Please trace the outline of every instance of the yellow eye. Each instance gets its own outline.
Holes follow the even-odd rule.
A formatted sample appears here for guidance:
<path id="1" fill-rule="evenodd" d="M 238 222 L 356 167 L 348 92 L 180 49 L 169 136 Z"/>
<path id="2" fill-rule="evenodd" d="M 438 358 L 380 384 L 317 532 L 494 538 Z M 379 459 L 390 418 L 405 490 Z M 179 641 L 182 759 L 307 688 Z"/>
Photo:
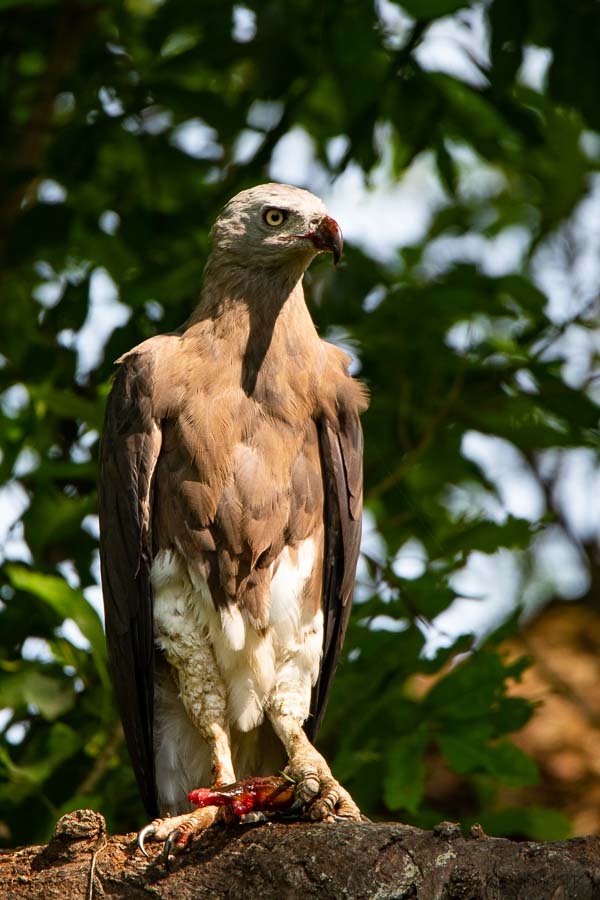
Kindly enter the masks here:
<path id="1" fill-rule="evenodd" d="M 286 216 L 285 212 L 283 210 L 275 208 L 269 208 L 264 214 L 264 220 L 266 224 L 272 227 L 276 227 L 282 225 L 285 220 Z"/>

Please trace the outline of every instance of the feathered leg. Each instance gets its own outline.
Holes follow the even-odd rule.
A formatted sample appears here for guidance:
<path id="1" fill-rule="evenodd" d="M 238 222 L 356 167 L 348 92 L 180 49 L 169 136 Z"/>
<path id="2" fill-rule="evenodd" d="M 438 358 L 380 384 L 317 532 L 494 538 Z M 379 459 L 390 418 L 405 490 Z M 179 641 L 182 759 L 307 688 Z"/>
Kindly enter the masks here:
<path id="1" fill-rule="evenodd" d="M 171 674 L 188 717 L 198 734 L 198 740 L 204 742 L 209 750 L 211 762 L 211 782 L 213 786 L 228 785 L 236 780 L 232 760 L 226 702 L 226 689 L 214 658 L 210 644 L 202 630 L 198 628 L 186 603 L 172 597 L 167 599 L 164 595 L 155 598 L 155 636 L 169 666 Z M 216 807 L 211 806 L 181 815 L 156 819 L 141 831 L 138 838 L 140 849 L 145 853 L 144 842 L 146 838 L 165 842 L 165 857 L 186 847 L 193 837 L 213 824 L 218 815 L 225 815 Z"/>
<path id="2" fill-rule="evenodd" d="M 309 714 L 312 688 L 317 679 L 323 643 L 323 621 L 321 612 L 311 614 L 310 603 L 306 603 L 308 610 L 302 608 L 301 626 L 296 637 L 283 658 L 276 674 L 274 686 L 265 708 L 266 714 L 288 757 L 288 765 L 285 772 L 296 784 L 294 806 L 304 808 L 312 819 L 321 821 L 339 819 L 361 821 L 361 813 L 348 792 L 337 782 L 324 758 L 312 745 L 302 727 Z M 318 595 L 320 591 L 320 566 L 313 567 L 313 588 Z M 315 575 L 319 576 L 315 588 Z"/>

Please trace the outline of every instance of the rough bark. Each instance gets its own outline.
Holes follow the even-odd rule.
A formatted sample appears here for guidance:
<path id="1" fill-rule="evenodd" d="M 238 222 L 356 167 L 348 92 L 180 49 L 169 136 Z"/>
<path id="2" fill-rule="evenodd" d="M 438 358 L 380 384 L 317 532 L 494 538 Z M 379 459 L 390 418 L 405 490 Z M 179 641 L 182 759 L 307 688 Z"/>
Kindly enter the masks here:
<path id="1" fill-rule="evenodd" d="M 456 824 L 442 823 L 430 832 L 398 824 L 313 824 L 298 822 L 214 828 L 166 869 L 160 858 L 160 847 L 150 845 L 150 860 L 135 852 L 135 835 L 107 837 L 103 818 L 93 811 L 83 810 L 63 816 L 49 845 L 0 852 L 0 897 L 10 900 L 120 898 L 124 900 L 210 898 L 281 900 L 293 898 L 400 900 L 407 897 L 422 900 L 505 900 L 590 900 L 600 896 L 600 837 L 579 838 L 559 843 L 519 843 L 485 836 L 477 825 L 466 839 Z"/>

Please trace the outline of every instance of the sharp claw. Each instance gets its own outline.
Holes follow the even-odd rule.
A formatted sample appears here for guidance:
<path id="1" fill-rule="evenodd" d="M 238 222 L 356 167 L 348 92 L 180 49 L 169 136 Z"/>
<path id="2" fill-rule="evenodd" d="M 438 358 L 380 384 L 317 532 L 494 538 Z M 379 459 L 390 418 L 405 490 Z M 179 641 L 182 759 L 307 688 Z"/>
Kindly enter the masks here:
<path id="1" fill-rule="evenodd" d="M 289 812 L 298 812 L 302 811 L 306 804 L 306 801 L 299 797 L 296 797 L 293 801 L 289 808 Z"/>
<path id="2" fill-rule="evenodd" d="M 162 859 L 164 863 L 168 868 L 169 865 L 169 858 L 171 854 L 173 844 L 175 835 L 177 830 L 173 830 L 168 836 L 165 841 L 162 853 Z"/>
<path id="3" fill-rule="evenodd" d="M 137 842 L 137 846 L 145 858 L 149 858 L 149 855 L 146 850 L 144 843 L 147 836 L 154 835 L 155 831 L 155 827 L 153 823 L 151 823 L 146 826 L 138 833 Z"/>
<path id="4" fill-rule="evenodd" d="M 170 864 L 170 858 L 175 856 L 182 848 L 181 846 L 179 849 L 175 846 L 180 843 L 179 839 L 184 832 L 178 827 L 170 832 L 165 842 L 162 854 L 162 858 L 165 865 L 168 868 Z M 185 846 L 189 844 L 190 835 L 188 837 Z"/>

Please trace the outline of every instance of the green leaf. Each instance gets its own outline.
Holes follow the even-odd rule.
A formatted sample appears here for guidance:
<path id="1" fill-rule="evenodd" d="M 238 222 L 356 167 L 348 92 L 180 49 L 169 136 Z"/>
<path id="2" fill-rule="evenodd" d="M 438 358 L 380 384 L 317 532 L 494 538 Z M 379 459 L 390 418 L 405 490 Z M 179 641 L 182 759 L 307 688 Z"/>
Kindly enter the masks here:
<path id="1" fill-rule="evenodd" d="M 505 664 L 499 654 L 486 648 L 475 651 L 432 687 L 424 701 L 434 717 L 446 721 L 466 721 L 478 719 L 492 723 L 494 705 L 503 697 L 505 680 L 518 678 L 526 663 L 524 659 Z"/>
<path id="2" fill-rule="evenodd" d="M 85 637 L 89 640 L 99 676 L 105 685 L 109 685 L 105 639 L 100 618 L 80 591 L 70 587 L 61 576 L 48 575 L 33 571 L 22 566 L 8 565 L 5 570 L 13 587 L 36 596 L 50 607 L 63 619 L 70 618 L 74 620 Z"/>
<path id="3" fill-rule="evenodd" d="M 492 743 L 485 742 L 485 731 L 472 730 L 459 735 L 447 734 L 437 735 L 436 739 L 441 751 L 451 767 L 460 774 L 488 773 L 499 781 L 512 787 L 517 787 L 534 784 L 538 781 L 537 769 L 533 761 L 517 747 L 507 741 L 500 741 Z"/>
<path id="4" fill-rule="evenodd" d="M 72 391 L 63 389 L 59 391 L 55 390 L 48 384 L 30 386 L 30 393 L 40 416 L 44 416 L 48 410 L 61 417 L 79 420 L 98 430 L 102 427 L 104 411 L 102 405 Z"/>
<path id="5" fill-rule="evenodd" d="M 537 530 L 529 521 L 510 516 L 501 524 L 485 520 L 471 522 L 457 523 L 455 533 L 445 542 L 445 550 L 449 553 L 461 549 L 470 551 L 477 550 L 483 553 L 491 554 L 500 548 L 505 547 L 513 549 L 524 548 L 528 546 Z"/>
<path id="6" fill-rule="evenodd" d="M 95 495 L 87 493 L 82 496 L 70 496 L 58 490 L 51 483 L 35 494 L 23 518 L 25 525 L 25 535 L 28 543 L 34 552 L 40 553 L 44 547 L 63 544 L 63 546 L 82 541 L 81 522 L 86 515 L 94 513 L 96 508 Z M 43 463 L 38 476 L 43 477 L 44 469 Z M 37 481 L 36 476 L 32 480 Z"/>
<path id="7" fill-rule="evenodd" d="M 55 720 L 72 707 L 75 700 L 75 693 L 71 679 L 64 675 L 51 675 L 43 671 L 42 667 L 25 664 L 20 671 L 13 673 L 4 673 L 0 682 L 0 707 L 6 707 L 17 708 L 32 704 L 37 707 L 44 718 L 50 721 Z"/>
<path id="8" fill-rule="evenodd" d="M 417 733 L 394 741 L 391 745 L 387 754 L 387 773 L 383 781 L 383 796 L 387 807 L 391 810 L 406 810 L 414 814 L 420 805 L 424 788 L 425 767 L 423 758 L 428 742 L 428 734 L 425 729 Z"/>
<path id="9" fill-rule="evenodd" d="M 560 812 L 543 806 L 528 806 L 522 807 L 511 807 L 495 812 L 484 814 L 479 820 L 486 834 L 516 838 L 524 838 L 539 841 L 560 841 L 565 840 L 572 836 L 572 826 L 567 816 Z"/>
<path id="10" fill-rule="evenodd" d="M 14 785 L 30 794 L 45 782 L 59 765 L 72 756 L 81 747 L 82 739 L 74 730 L 63 723 L 55 723 L 49 729 L 43 742 L 43 746 L 36 762 L 18 765 L 14 763 L 6 750 L 0 746 L 0 763 L 5 769 L 10 780 Z"/>

